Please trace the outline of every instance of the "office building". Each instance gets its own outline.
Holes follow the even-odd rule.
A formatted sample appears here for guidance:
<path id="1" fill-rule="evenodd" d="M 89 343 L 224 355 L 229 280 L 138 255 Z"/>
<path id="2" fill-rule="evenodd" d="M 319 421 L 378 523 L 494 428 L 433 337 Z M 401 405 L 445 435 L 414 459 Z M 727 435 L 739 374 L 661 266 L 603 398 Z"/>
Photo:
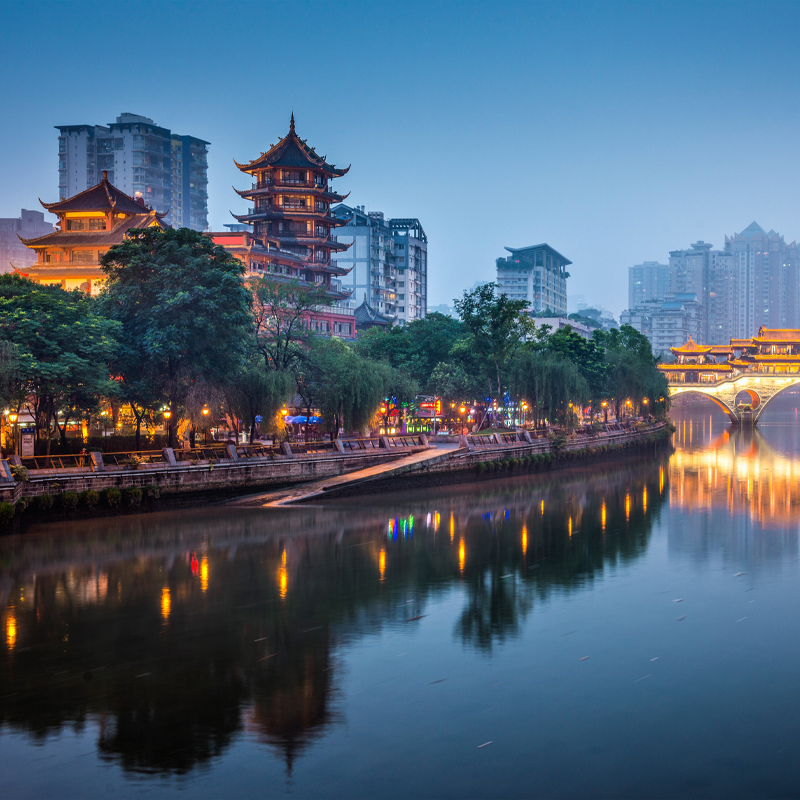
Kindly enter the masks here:
<path id="1" fill-rule="evenodd" d="M 17 271 L 22 273 L 36 262 L 36 253 L 27 247 L 20 239 L 31 239 L 51 233 L 54 229 L 52 224 L 45 221 L 43 212 L 22 209 L 19 218 L 0 218 L 0 274 Z"/>
<path id="2" fill-rule="evenodd" d="M 497 279 L 498 292 L 516 300 L 526 300 L 530 313 L 537 314 L 550 311 L 553 317 L 567 317 L 567 291 L 566 282 L 569 275 L 565 268 L 573 263 L 547 244 L 540 244 L 523 248 L 504 248 L 512 255 L 496 259 Z"/>
<path id="3" fill-rule="evenodd" d="M 332 209 L 332 215 L 343 223 L 337 238 L 342 243 L 352 245 L 348 252 L 339 257 L 339 263 L 350 268 L 349 274 L 342 279 L 342 285 L 351 292 L 349 305 L 354 308 L 365 302 L 377 313 L 399 324 L 405 324 L 425 317 L 427 310 L 427 238 L 418 218 L 386 218 L 382 212 L 366 212 L 365 207 L 340 204 Z"/>
<path id="4" fill-rule="evenodd" d="M 207 152 L 209 143 L 199 138 L 177 134 L 155 124 L 152 119 L 124 112 L 108 125 L 60 125 L 58 146 L 59 194 L 62 200 L 74 196 L 99 183 L 101 173 L 105 170 L 109 182 L 121 191 L 166 215 L 165 222 L 173 227 L 187 227 L 200 231 L 208 229 L 208 207 Z"/>
<path id="5" fill-rule="evenodd" d="M 628 308 L 632 309 L 646 302 L 656 300 L 663 300 L 666 294 L 670 292 L 670 266 L 656 261 L 647 261 L 640 264 L 629 267 Z"/>

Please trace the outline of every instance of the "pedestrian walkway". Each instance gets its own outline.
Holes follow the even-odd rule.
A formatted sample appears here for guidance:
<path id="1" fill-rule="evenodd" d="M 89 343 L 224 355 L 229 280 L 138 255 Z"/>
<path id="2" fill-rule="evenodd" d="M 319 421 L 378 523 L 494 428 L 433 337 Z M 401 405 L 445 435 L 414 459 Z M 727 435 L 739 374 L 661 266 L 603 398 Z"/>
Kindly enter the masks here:
<path id="1" fill-rule="evenodd" d="M 409 455 L 397 460 L 348 473 L 288 488 L 240 498 L 229 502 L 227 505 L 273 507 L 278 507 L 319 498 L 339 489 L 369 482 L 378 479 L 383 479 L 416 469 L 421 463 L 433 461 L 437 459 L 448 460 L 455 451 L 432 448 Z"/>

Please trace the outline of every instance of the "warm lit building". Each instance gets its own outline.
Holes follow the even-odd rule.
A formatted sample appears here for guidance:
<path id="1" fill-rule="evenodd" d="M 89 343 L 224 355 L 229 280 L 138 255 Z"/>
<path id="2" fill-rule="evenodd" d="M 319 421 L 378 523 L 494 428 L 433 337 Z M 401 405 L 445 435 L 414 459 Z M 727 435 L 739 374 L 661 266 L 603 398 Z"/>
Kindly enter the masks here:
<path id="1" fill-rule="evenodd" d="M 234 215 L 238 222 L 252 225 L 252 232 L 237 230 L 209 233 L 212 239 L 245 263 L 250 277 L 266 275 L 277 280 L 294 281 L 302 287 L 323 287 L 334 305 L 316 312 L 310 322 L 312 329 L 345 338 L 355 337 L 353 309 L 337 305 L 348 300 L 350 293 L 342 287 L 340 278 L 350 271 L 338 265 L 331 255 L 348 249 L 351 245 L 338 242 L 332 231 L 344 222 L 330 215 L 330 205 L 345 199 L 331 190 L 330 181 L 347 173 L 350 167 L 342 169 L 328 163 L 297 135 L 292 114 L 289 133 L 266 152 L 249 162 L 235 165 L 243 172 L 254 177 L 252 188 L 236 192 L 242 197 L 252 201 L 254 205 L 245 215 Z"/>
<path id="2" fill-rule="evenodd" d="M 114 245 L 121 244 L 130 230 L 151 227 L 165 228 L 164 215 L 145 206 L 141 200 L 135 200 L 112 185 L 103 171 L 100 183 L 68 199 L 53 203 L 41 203 L 46 210 L 58 216 L 57 231 L 35 238 L 20 240 L 37 253 L 37 261 L 32 266 L 16 270 L 20 274 L 42 284 L 56 284 L 67 290 L 79 289 L 96 295 L 105 276 L 100 267 L 99 261 L 103 254 Z"/>

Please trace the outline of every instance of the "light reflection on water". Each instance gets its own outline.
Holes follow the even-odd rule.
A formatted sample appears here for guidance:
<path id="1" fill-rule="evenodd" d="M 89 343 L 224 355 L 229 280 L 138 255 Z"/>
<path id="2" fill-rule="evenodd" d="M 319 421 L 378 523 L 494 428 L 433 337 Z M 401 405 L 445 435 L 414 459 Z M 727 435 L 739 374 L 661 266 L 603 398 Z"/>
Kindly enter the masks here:
<path id="1" fill-rule="evenodd" d="M 788 794 L 799 776 L 792 753 L 800 741 L 797 663 L 800 623 L 784 612 L 800 600 L 797 539 L 800 441 L 790 395 L 754 431 L 736 430 L 705 408 L 676 412 L 675 451 L 547 475 L 513 476 L 466 485 L 374 496 L 285 511 L 211 509 L 42 526 L 23 536 L 0 539 L 0 598 L 4 605 L 5 645 L 0 658 L 0 762 L 8 795 L 168 792 L 189 788 L 199 794 L 297 793 L 303 796 L 680 796 Z"/>

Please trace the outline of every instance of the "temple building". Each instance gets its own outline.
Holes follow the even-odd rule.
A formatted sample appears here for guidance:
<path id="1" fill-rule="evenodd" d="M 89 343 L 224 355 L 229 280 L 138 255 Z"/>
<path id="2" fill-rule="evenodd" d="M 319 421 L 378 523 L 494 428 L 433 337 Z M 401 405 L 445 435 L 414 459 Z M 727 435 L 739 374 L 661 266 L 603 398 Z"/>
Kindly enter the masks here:
<path id="1" fill-rule="evenodd" d="M 348 249 L 351 245 L 338 242 L 331 230 L 345 223 L 330 215 L 330 205 L 345 199 L 331 189 L 330 181 L 347 173 L 349 168 L 338 168 L 329 163 L 297 135 L 292 114 L 289 133 L 270 149 L 251 161 L 236 166 L 255 180 L 250 189 L 236 190 L 240 196 L 254 203 L 245 215 L 233 215 L 239 223 L 252 224 L 252 231 L 233 230 L 209 233 L 212 239 L 245 263 L 251 277 L 266 275 L 273 279 L 293 281 L 304 287 L 323 287 L 334 305 L 316 312 L 309 324 L 314 330 L 346 338 L 353 338 L 356 332 L 353 310 L 337 304 L 347 300 L 351 293 L 341 286 L 340 278 L 350 270 L 339 266 L 331 255 Z"/>
<path id="2" fill-rule="evenodd" d="M 103 171 L 100 183 L 70 198 L 53 203 L 40 202 L 46 210 L 58 216 L 57 230 L 36 238 L 20 240 L 37 253 L 37 261 L 31 266 L 15 270 L 21 275 L 41 284 L 56 284 L 67 290 L 78 289 L 96 295 L 105 277 L 99 262 L 102 255 L 114 245 L 121 244 L 129 231 L 155 226 L 161 228 L 168 227 L 162 220 L 165 215 L 145 206 L 142 200 L 133 198 L 119 190 L 108 181 L 107 172 Z"/>

